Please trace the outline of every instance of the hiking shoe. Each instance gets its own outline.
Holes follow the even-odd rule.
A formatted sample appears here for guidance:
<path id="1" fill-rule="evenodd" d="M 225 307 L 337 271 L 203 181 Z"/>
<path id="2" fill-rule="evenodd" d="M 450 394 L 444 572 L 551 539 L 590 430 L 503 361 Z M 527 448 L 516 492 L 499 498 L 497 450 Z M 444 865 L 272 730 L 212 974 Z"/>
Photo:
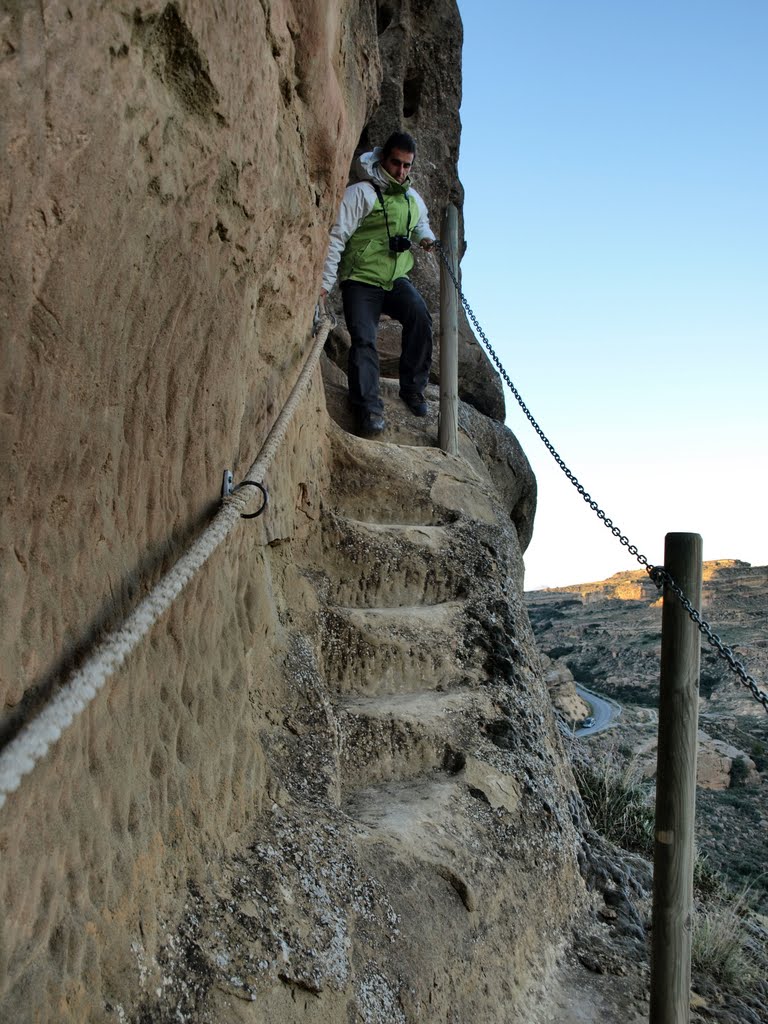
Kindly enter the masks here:
<path id="1" fill-rule="evenodd" d="M 418 417 L 423 417 L 427 415 L 428 407 L 423 395 L 419 393 L 411 394 L 400 392 L 400 397 L 408 407 L 412 414 Z"/>
<path id="2" fill-rule="evenodd" d="M 385 428 L 385 420 L 379 413 L 371 412 L 361 414 L 359 422 L 359 432 L 364 435 L 376 435 L 381 433 Z"/>

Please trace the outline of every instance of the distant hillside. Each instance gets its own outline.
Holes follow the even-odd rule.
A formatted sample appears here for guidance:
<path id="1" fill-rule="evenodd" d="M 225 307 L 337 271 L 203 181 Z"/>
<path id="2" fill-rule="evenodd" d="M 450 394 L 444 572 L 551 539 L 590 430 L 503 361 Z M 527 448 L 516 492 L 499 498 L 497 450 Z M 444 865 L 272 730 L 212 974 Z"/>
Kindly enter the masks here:
<path id="1" fill-rule="evenodd" d="M 661 595 L 644 570 L 618 573 L 602 581 L 526 593 L 528 610 L 542 651 L 555 660 L 564 660 L 579 684 L 593 685 L 618 700 L 653 707 L 657 704 L 661 609 Z M 768 680 L 768 631 L 765 626 L 768 609 L 768 567 L 754 567 L 734 559 L 704 562 L 703 615 L 716 633 L 737 652 L 755 678 Z M 758 719 L 764 714 L 716 652 L 705 642 L 702 649 L 702 714 L 728 714 Z"/>
<path id="2" fill-rule="evenodd" d="M 584 741 L 592 753 L 631 762 L 650 781 L 655 773 L 661 617 L 661 596 L 645 571 L 617 573 L 606 580 L 526 593 L 526 604 L 541 653 L 550 659 L 549 675 L 562 686 L 566 679 L 617 701 L 623 710 L 611 728 Z M 736 886 L 754 882 L 768 908 L 768 881 L 762 876 L 768 819 L 768 715 L 708 643 L 702 637 L 697 815 L 698 842 L 716 868 Z M 764 690 L 768 688 L 768 569 L 732 559 L 704 563 L 702 611 L 711 628 L 735 651 Z"/>

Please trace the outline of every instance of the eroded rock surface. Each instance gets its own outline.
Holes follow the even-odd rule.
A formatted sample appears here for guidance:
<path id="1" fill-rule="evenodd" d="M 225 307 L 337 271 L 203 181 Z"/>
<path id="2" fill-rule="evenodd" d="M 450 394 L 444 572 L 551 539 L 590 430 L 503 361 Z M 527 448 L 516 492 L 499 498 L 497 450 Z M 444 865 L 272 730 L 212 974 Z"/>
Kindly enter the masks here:
<path id="1" fill-rule="evenodd" d="M 477 408 L 463 413 L 462 459 L 448 459 L 405 424 L 397 443 L 372 444 L 349 437 L 329 420 L 319 373 L 267 475 L 269 515 L 239 525 L 128 660 L 0 809 L 0 1017 L 18 1022 L 401 1019 L 531 1019 L 525 1001 L 552 961 L 580 896 L 571 786 L 521 601 L 521 551 L 529 535 L 536 491 L 524 456 L 498 423 L 487 426 L 476 409 L 501 419 L 500 386 L 468 339 L 463 386 Z M 225 467 L 240 481 L 285 401 L 305 357 L 328 235 L 358 142 L 404 123 L 419 137 L 419 183 L 434 212 L 460 193 L 457 178 L 460 22 L 454 2 L 235 3 L 145 2 L 5 4 L 0 15 L 3 128 L 3 443 L 1 743 L 15 736 L 199 534 L 216 508 Z M 438 281 L 433 261 L 418 270 L 431 301 Z"/>

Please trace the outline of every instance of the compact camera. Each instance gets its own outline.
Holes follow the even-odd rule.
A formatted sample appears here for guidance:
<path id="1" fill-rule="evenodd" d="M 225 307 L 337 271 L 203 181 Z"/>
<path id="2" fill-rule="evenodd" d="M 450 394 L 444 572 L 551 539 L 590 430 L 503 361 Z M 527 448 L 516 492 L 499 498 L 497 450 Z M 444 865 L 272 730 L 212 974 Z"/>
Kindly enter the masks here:
<path id="1" fill-rule="evenodd" d="M 389 250 L 393 253 L 400 253 L 408 251 L 411 246 L 411 242 L 409 238 L 403 235 L 394 235 L 389 238 Z"/>

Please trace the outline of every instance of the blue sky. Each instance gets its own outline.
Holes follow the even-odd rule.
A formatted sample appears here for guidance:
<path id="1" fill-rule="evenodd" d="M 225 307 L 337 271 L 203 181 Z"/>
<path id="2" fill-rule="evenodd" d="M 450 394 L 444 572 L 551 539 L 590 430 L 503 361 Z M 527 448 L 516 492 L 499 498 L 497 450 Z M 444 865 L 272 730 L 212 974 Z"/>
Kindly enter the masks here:
<path id="1" fill-rule="evenodd" d="M 458 0 L 464 24 L 461 178 L 466 191 L 464 214 L 468 249 L 462 264 L 464 292 L 528 407 L 572 470 L 628 537 L 652 562 L 661 562 L 666 531 L 701 532 L 705 559 L 730 557 L 768 564 L 765 499 L 768 471 L 768 0 L 510 0 L 503 2 Z M 526 449 L 539 481 L 539 509 L 533 542 L 526 556 L 526 589 L 590 581 L 639 565 L 586 507 L 508 394 L 507 422 Z"/>

